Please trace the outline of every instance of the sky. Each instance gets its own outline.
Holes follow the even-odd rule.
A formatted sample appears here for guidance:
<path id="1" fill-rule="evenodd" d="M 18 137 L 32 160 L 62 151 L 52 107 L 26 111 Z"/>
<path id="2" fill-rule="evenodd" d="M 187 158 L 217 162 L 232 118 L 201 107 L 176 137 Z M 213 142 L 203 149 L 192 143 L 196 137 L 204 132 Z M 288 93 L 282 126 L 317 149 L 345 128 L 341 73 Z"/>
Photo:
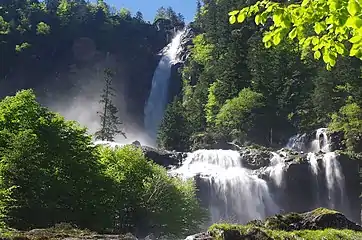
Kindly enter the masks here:
<path id="1" fill-rule="evenodd" d="M 113 6 L 119 9 L 123 7 L 129 9 L 133 15 L 138 11 L 142 12 L 143 16 L 145 20 L 153 22 L 155 14 L 158 8 L 162 6 L 167 7 L 171 6 L 176 13 L 181 13 L 185 17 L 185 21 L 188 22 L 192 21 L 194 17 L 196 9 L 196 0 L 104 0 L 111 6 Z"/>

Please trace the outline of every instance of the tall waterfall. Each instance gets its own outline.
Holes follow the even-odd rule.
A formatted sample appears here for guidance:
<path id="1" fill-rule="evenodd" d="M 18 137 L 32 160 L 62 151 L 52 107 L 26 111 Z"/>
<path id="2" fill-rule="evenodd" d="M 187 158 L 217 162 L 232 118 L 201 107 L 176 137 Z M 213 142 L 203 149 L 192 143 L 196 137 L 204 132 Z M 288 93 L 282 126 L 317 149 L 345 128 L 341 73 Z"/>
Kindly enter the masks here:
<path id="1" fill-rule="evenodd" d="M 279 208 L 272 198 L 266 181 L 258 177 L 254 171 L 247 169 L 242 166 L 242 159 L 240 155 L 237 151 L 227 150 L 199 150 L 188 155 L 183 165 L 172 172 L 180 175 L 185 178 L 191 178 L 197 176 L 201 179 L 202 183 L 208 189 L 209 201 L 208 206 L 210 213 L 212 222 L 217 222 L 221 220 L 243 223 L 256 219 L 262 219 L 270 215 L 278 213 Z"/>
<path id="2" fill-rule="evenodd" d="M 168 102 L 169 82 L 171 74 L 171 66 L 179 61 L 178 54 L 181 49 L 180 47 L 183 33 L 184 33 L 184 30 L 176 33 L 175 37 L 173 39 L 170 44 L 165 47 L 162 51 L 162 57 L 154 73 L 152 81 L 152 85 L 150 93 L 144 109 L 144 126 L 147 133 L 151 139 L 155 140 L 157 134 L 158 128 L 162 120 L 165 108 Z"/>

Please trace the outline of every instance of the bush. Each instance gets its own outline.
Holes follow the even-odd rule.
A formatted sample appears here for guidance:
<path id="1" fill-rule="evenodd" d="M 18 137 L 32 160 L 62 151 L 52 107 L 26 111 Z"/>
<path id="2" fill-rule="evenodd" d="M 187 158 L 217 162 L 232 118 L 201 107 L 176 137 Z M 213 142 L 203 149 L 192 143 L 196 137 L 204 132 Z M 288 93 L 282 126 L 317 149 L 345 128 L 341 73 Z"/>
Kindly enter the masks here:
<path id="1" fill-rule="evenodd" d="M 258 114 L 256 110 L 264 106 L 263 99 L 263 95 L 259 93 L 255 92 L 248 88 L 243 88 L 245 89 L 241 90 L 238 96 L 230 100 L 227 100 L 220 110 L 216 117 L 216 129 L 220 132 L 232 135 L 232 137 L 237 139 L 243 142 L 248 135 L 248 133 L 252 131 L 254 126 L 254 122 Z"/>
<path id="2" fill-rule="evenodd" d="M 0 103 L 0 230 L 7 226 L 19 229 L 42 228 L 53 226 L 58 223 L 69 223 L 81 228 L 87 228 L 95 231 L 145 233 L 184 235 L 196 231 L 205 214 L 201 209 L 195 195 L 195 187 L 193 182 L 184 182 L 178 179 L 169 177 L 165 169 L 147 160 L 140 149 L 130 146 L 114 149 L 104 146 L 93 146 L 90 136 L 86 134 L 86 129 L 71 121 L 66 121 L 59 115 L 51 112 L 37 103 L 31 90 L 18 92 L 16 96 L 4 98 Z"/>
<path id="3" fill-rule="evenodd" d="M 130 146 L 112 149 L 108 147 L 101 146 L 100 149 L 101 163 L 106 167 L 105 174 L 113 179 L 117 185 L 117 190 L 114 196 L 114 208 L 117 209 L 117 215 L 115 219 L 115 227 L 118 226 L 120 231 L 134 232 L 141 235 L 144 235 L 151 232 L 160 235 L 168 234 L 179 235 L 189 234 L 198 230 L 201 223 L 205 216 L 205 212 L 201 209 L 195 195 L 195 186 L 191 181 L 184 182 L 179 179 L 169 177 L 165 169 L 147 160 L 140 149 Z"/>
<path id="4" fill-rule="evenodd" d="M 31 90 L 17 92 L 16 96 L 6 98 L 0 102 L 0 156 L 1 160 L 0 169 L 0 192 L 16 186 L 12 192 L 12 197 L 16 202 L 15 208 L 11 202 L 1 202 L 10 217 L 6 221 L 11 227 L 22 229 L 38 227 L 46 227 L 59 222 L 68 222 L 75 223 L 79 226 L 100 229 L 107 225 L 106 221 L 109 209 L 106 203 L 106 190 L 109 185 L 106 179 L 100 176 L 100 168 L 94 150 L 91 146 L 91 137 L 86 134 L 86 129 L 79 127 L 75 122 L 65 121 L 63 117 L 49 111 L 36 102 L 35 96 Z"/>
<path id="5" fill-rule="evenodd" d="M 338 113 L 334 113 L 332 116 L 332 120 L 329 127 L 332 131 L 340 131 L 344 133 L 344 142 L 348 150 L 358 152 L 362 150 L 362 109 L 358 104 L 351 102 L 341 107 Z"/>

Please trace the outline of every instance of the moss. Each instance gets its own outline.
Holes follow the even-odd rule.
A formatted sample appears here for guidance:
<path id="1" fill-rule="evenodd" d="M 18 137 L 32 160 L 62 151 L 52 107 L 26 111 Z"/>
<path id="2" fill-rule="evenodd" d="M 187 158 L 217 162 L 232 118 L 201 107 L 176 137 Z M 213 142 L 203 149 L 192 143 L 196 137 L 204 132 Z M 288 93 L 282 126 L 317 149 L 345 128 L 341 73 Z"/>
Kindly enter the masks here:
<path id="1" fill-rule="evenodd" d="M 258 240 L 294 240 L 317 240 L 315 239 L 333 240 L 338 239 L 343 240 L 362 239 L 362 232 L 358 232 L 350 230 L 338 230 L 334 229 L 314 230 L 288 231 L 278 230 L 274 230 L 266 228 L 260 227 L 256 227 L 252 225 L 242 225 L 220 224 L 213 224 L 209 229 L 210 234 L 217 240 L 224 240 L 223 236 L 224 232 L 232 230 L 239 230 L 241 237 L 246 237 L 250 233 L 265 233 L 265 235 L 258 236 Z"/>
<path id="2" fill-rule="evenodd" d="M 45 229 L 35 229 L 31 231 L 27 232 L 16 231 L 16 230 L 5 232 L 7 233 L 1 236 L 5 238 L 5 239 L 12 240 L 48 240 L 70 238 L 82 237 L 87 236 L 94 235 L 94 233 L 88 230 L 85 230 L 77 229 L 72 226 L 68 224 L 59 224 L 54 227 Z"/>
<path id="3" fill-rule="evenodd" d="M 235 236 L 235 231 L 238 231 L 238 238 L 226 238 L 229 239 L 247 239 L 270 240 L 314 240 L 318 239 L 331 240 L 339 239 L 341 240 L 362 239 L 362 231 L 355 231 L 346 229 L 342 230 L 328 228 L 321 230 L 301 230 L 297 227 L 308 218 L 332 214 L 341 214 L 337 211 L 323 208 L 319 208 L 310 212 L 304 213 L 291 213 L 283 215 L 277 215 L 268 218 L 264 221 L 256 220 L 252 221 L 245 225 L 225 224 L 214 224 L 209 229 L 210 234 L 217 240 L 224 240 L 227 232 L 232 232 L 233 236 Z"/>
<path id="4" fill-rule="evenodd" d="M 313 216 L 316 216 L 328 214 L 336 214 L 341 212 L 339 212 L 334 210 L 323 208 L 318 208 L 310 212 Z"/>
<path id="5" fill-rule="evenodd" d="M 290 214 L 282 215 L 277 215 L 273 217 L 267 218 L 265 222 L 264 226 L 269 229 L 273 229 L 276 230 L 276 229 L 288 231 L 291 230 L 290 225 L 296 223 L 300 222 L 303 218 L 302 215 L 301 215 L 297 213 L 288 213 Z"/>

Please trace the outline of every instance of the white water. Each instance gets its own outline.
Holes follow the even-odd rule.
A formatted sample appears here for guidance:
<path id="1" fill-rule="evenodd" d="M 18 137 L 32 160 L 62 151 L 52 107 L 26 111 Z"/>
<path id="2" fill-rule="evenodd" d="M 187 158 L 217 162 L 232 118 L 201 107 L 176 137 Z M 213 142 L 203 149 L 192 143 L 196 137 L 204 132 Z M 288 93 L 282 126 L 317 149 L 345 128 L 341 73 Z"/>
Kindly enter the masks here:
<path id="1" fill-rule="evenodd" d="M 284 173 L 285 167 L 285 160 L 282 156 L 275 152 L 272 152 L 273 157 L 272 157 L 270 161 L 270 166 L 265 170 L 270 173 L 269 174 L 270 177 L 278 187 L 281 187 L 283 182 Z"/>
<path id="2" fill-rule="evenodd" d="M 144 110 L 144 126 L 147 133 L 150 137 L 152 139 L 155 141 L 157 134 L 158 129 L 163 117 L 166 106 L 167 105 L 169 96 L 168 97 L 169 82 L 171 74 L 171 66 L 179 61 L 178 54 L 181 49 L 180 47 L 183 31 L 179 31 L 175 36 L 169 45 L 166 46 L 162 51 L 163 55 L 154 73 L 152 81 L 152 85 L 149 97 L 146 103 Z"/>
<path id="3" fill-rule="evenodd" d="M 349 211 L 346 201 L 345 184 L 345 178 L 343 174 L 341 166 L 337 158 L 337 154 L 331 151 L 331 142 L 327 134 L 327 128 L 321 128 L 317 129 L 315 138 L 312 142 L 308 153 L 307 154 L 307 158 L 309 161 L 312 171 L 312 172 L 316 177 L 320 174 L 324 174 L 328 193 L 328 204 L 327 204 L 329 208 L 336 209 L 338 205 L 346 209 L 340 209 Z M 324 171 L 325 172 L 321 172 L 318 163 L 318 159 L 317 154 L 322 154 L 322 163 Z M 291 146 L 294 144 L 290 144 Z"/>
<path id="4" fill-rule="evenodd" d="M 199 150 L 192 153 L 189 153 L 186 160 L 182 166 L 172 172 L 180 175 L 185 178 L 192 178 L 198 175 L 202 179 L 204 184 L 206 184 L 209 191 L 209 208 L 212 222 L 217 222 L 223 220 L 244 223 L 251 220 L 258 219 L 263 219 L 269 215 L 278 213 L 279 208 L 273 200 L 268 187 L 266 181 L 255 175 L 253 171 L 243 168 L 241 156 L 237 151 L 227 150 Z"/>

